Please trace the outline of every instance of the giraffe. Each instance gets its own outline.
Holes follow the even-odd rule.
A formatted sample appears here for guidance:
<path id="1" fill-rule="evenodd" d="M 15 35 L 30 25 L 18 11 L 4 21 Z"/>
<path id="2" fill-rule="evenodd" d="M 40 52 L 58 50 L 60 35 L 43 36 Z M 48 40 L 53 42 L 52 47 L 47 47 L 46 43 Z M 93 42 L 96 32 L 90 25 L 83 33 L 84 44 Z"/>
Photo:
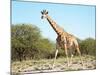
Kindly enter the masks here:
<path id="1" fill-rule="evenodd" d="M 42 11 L 41 12 L 42 15 L 41 18 L 42 19 L 46 18 L 49 23 L 54 30 L 57 34 L 56 43 L 56 49 L 55 56 L 53 64 L 53 68 L 54 67 L 57 56 L 58 52 L 59 47 L 60 48 L 65 50 L 65 52 L 67 59 L 67 63 L 69 67 L 69 62 L 70 64 L 68 54 L 68 49 L 74 48 L 74 50 L 75 48 L 78 53 L 80 57 L 80 59 L 82 63 L 83 66 L 82 58 L 81 57 L 81 53 L 79 47 L 78 41 L 77 41 L 75 36 L 71 34 L 67 33 L 69 32 L 64 31 L 64 29 L 60 27 L 59 26 L 56 22 L 52 20 L 50 16 L 48 15 L 48 11 L 44 10 Z M 73 54 L 70 56 L 73 57 Z"/>

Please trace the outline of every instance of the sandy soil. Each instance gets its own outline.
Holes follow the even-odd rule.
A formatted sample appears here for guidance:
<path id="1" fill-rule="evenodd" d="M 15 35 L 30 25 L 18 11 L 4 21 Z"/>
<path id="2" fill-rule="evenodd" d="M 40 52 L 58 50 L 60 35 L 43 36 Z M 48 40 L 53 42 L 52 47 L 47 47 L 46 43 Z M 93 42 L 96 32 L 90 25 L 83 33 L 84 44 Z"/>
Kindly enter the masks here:
<path id="1" fill-rule="evenodd" d="M 29 60 L 20 62 L 16 61 L 18 62 L 14 62 L 11 64 L 12 68 L 11 66 L 11 71 L 13 75 L 18 75 L 16 74 L 21 75 L 29 73 L 36 73 L 51 72 L 66 71 L 71 71 L 86 70 L 91 70 L 96 69 L 96 58 L 92 56 L 84 56 L 82 57 L 83 65 L 82 64 L 79 58 L 80 57 L 74 57 L 71 61 L 69 67 L 67 64 L 66 58 L 59 58 L 56 60 L 54 68 L 52 68 L 53 59 L 49 59 L 35 60 Z"/>

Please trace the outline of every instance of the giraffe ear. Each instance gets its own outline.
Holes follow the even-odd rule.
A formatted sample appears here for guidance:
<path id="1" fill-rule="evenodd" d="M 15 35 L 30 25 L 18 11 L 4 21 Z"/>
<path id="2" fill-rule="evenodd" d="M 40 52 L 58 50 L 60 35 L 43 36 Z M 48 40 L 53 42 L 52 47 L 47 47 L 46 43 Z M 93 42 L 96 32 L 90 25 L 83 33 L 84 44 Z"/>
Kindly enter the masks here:
<path id="1" fill-rule="evenodd" d="M 48 11 L 45 13 L 48 14 Z"/>
<path id="2" fill-rule="evenodd" d="M 43 10 L 43 12 L 44 14 L 45 10 Z"/>
<path id="3" fill-rule="evenodd" d="M 41 14 L 43 14 L 43 12 L 41 10 Z"/>

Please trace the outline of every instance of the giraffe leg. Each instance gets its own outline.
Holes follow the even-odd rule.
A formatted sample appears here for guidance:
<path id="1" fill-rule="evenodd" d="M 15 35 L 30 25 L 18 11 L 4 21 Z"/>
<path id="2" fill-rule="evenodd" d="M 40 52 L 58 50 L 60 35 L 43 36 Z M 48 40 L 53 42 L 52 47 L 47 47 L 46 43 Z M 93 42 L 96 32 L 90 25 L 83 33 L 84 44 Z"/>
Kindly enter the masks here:
<path id="1" fill-rule="evenodd" d="M 52 68 L 54 68 L 56 59 L 58 52 L 58 48 L 55 53 L 55 58 L 54 59 Z"/>
<path id="2" fill-rule="evenodd" d="M 52 68 L 54 68 L 56 59 L 58 52 L 58 44 L 56 44 L 56 48 L 55 57 L 54 59 Z"/>
<path id="3" fill-rule="evenodd" d="M 71 47 L 70 50 L 70 56 L 71 54 L 70 59 L 70 66 L 72 64 L 73 60 L 74 52 L 73 51 L 73 47 Z"/>
<path id="4" fill-rule="evenodd" d="M 78 53 L 81 61 L 83 67 L 83 61 L 81 55 L 81 51 L 80 53 L 79 47 L 76 47 Z"/>
<path id="5" fill-rule="evenodd" d="M 67 65 L 68 67 L 70 62 L 69 61 L 68 53 L 66 49 L 65 51 L 67 59 Z"/>
<path id="6" fill-rule="evenodd" d="M 74 55 L 72 54 L 71 53 L 70 64 L 72 64 L 73 58 Z"/>
<path id="7" fill-rule="evenodd" d="M 67 58 L 67 65 L 69 68 L 69 62 L 70 64 L 68 56 L 68 52 L 66 44 L 64 44 L 65 53 Z"/>

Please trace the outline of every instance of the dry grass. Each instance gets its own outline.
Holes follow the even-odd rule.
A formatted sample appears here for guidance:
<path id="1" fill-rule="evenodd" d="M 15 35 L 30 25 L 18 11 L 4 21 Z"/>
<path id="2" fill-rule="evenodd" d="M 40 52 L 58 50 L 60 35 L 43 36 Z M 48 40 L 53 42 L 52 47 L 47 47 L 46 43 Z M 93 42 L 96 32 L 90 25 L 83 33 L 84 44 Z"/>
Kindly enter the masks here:
<path id="1" fill-rule="evenodd" d="M 31 73 L 45 72 L 60 71 L 66 71 L 81 70 L 91 70 L 96 68 L 96 58 L 93 56 L 82 56 L 83 63 L 83 67 L 79 58 L 80 57 L 74 57 L 72 60 L 72 64 L 71 62 L 69 67 L 68 68 L 66 58 L 61 57 L 63 58 L 58 58 L 55 63 L 55 66 L 52 70 L 53 59 L 48 59 L 34 60 L 30 60 L 19 62 L 20 61 L 14 62 L 10 65 L 12 66 L 11 69 L 11 70 L 13 74 L 16 73 L 22 73 L 33 72 Z"/>

